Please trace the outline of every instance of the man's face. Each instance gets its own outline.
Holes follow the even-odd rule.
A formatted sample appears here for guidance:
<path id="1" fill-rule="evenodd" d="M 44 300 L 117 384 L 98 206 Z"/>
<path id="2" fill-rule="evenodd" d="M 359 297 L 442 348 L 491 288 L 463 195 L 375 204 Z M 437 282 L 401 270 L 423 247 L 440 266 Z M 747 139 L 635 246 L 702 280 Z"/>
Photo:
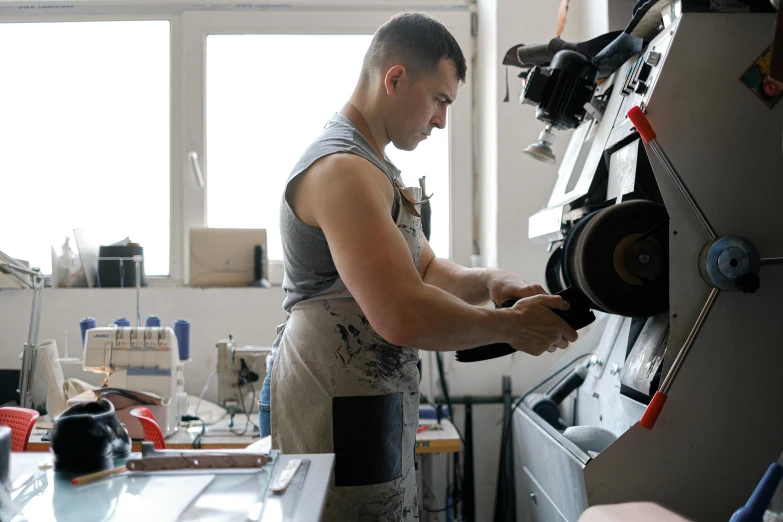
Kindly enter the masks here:
<path id="1" fill-rule="evenodd" d="M 456 99 L 459 83 L 454 62 L 449 59 L 442 59 L 436 73 L 419 73 L 414 79 L 409 75 L 398 84 L 392 104 L 388 130 L 390 140 L 397 149 L 411 151 L 427 138 L 434 128 L 442 129 L 446 126 L 447 109 Z"/>

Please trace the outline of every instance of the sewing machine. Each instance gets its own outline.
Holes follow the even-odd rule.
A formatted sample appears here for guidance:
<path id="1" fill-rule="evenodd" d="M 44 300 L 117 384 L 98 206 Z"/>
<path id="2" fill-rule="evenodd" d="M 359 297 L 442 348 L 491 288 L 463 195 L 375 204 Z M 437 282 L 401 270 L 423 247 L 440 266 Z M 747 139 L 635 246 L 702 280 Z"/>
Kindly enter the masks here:
<path id="1" fill-rule="evenodd" d="M 266 356 L 271 352 L 271 348 L 252 346 L 236 346 L 232 338 L 217 342 L 218 356 L 218 403 L 229 411 L 251 413 L 258 402 L 265 372 Z M 253 400 L 249 405 L 247 397 L 253 393 Z"/>
<path id="2" fill-rule="evenodd" d="M 576 520 L 589 505 L 651 500 L 694 520 L 727 520 L 747 499 L 769 464 L 777 460 L 783 448 L 783 353 L 777 340 L 783 296 L 783 239 L 777 220 L 783 185 L 783 108 L 774 106 L 782 96 L 765 80 L 765 54 L 774 36 L 775 14 L 692 12 L 678 2 L 649 2 L 648 20 L 625 31 L 644 43 L 605 80 L 589 68 L 590 60 L 553 59 L 550 68 L 531 69 L 521 100 L 537 107 L 536 116 L 546 126 L 541 138 L 526 151 L 544 161 L 554 161 L 553 132 L 573 130 L 546 208 L 529 218 L 529 238 L 552 249 L 545 277 L 551 293 L 569 285 L 585 294 L 600 317 L 594 327 L 604 329 L 599 341 L 587 350 L 593 354 L 583 384 L 561 404 L 559 418 L 568 420 L 565 428 L 548 422 L 525 404 L 514 415 L 514 452 L 519 520 Z M 634 106 L 642 109 L 658 138 L 647 142 L 627 115 Z M 587 103 L 570 103 L 586 93 Z M 563 83 L 572 72 L 576 81 Z"/>
<path id="3" fill-rule="evenodd" d="M 186 413 L 187 396 L 184 390 L 184 364 L 179 358 L 177 339 L 172 329 L 167 327 L 113 327 L 92 328 L 86 332 L 84 353 L 83 370 L 108 375 L 108 387 L 151 393 L 160 396 L 162 400 L 160 406 L 150 406 L 164 434 L 169 435 L 175 431 L 181 415 Z"/>

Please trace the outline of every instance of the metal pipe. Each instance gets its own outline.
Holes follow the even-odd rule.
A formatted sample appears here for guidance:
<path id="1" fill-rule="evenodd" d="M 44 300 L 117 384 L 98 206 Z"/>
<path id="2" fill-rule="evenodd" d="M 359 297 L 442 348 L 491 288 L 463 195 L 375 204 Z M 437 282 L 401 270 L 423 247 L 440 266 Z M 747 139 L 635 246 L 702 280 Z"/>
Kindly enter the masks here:
<path id="1" fill-rule="evenodd" d="M 135 264 L 136 302 L 136 327 L 140 329 L 140 294 L 141 272 L 141 266 L 142 256 L 138 255 L 134 255 L 133 260 Z"/>
<path id="2" fill-rule="evenodd" d="M 39 333 L 42 303 L 42 292 L 44 285 L 43 277 L 40 274 L 33 279 L 33 302 L 31 314 L 31 319 L 28 334 L 28 343 L 33 346 L 37 346 L 38 337 Z"/>
<path id="3" fill-rule="evenodd" d="M 771 265 L 779 265 L 783 264 L 783 257 L 770 257 L 766 258 L 761 258 L 760 262 L 761 262 L 762 265 L 766 264 Z"/>
<path id="4" fill-rule="evenodd" d="M 25 267 L 18 265 L 13 264 L 9 262 L 4 261 L 0 261 L 0 267 L 4 267 L 8 269 L 26 274 L 35 276 L 40 274 L 40 271 L 29 269 Z M 10 274 L 13 275 L 19 276 L 16 274 Z"/>
<path id="5" fill-rule="evenodd" d="M 39 334 L 42 298 L 42 292 L 44 285 L 44 277 L 39 270 L 26 267 L 20 264 L 15 259 L 0 251 L 0 266 L 5 267 L 10 275 L 16 278 L 26 286 L 32 288 L 34 293 L 27 341 L 24 345 L 22 355 L 22 365 L 20 375 L 18 392 L 20 405 L 25 408 L 33 408 L 32 390 L 35 368 L 37 343 Z M 31 276 L 30 282 L 19 274 L 26 274 Z"/>
<path id="6" fill-rule="evenodd" d="M 39 273 L 33 279 L 33 300 L 30 323 L 28 333 L 28 340 L 23 349 L 22 363 L 22 367 L 20 375 L 19 396 L 20 404 L 23 408 L 33 408 L 32 392 L 37 354 L 37 344 L 39 332 L 42 302 L 42 292 L 44 284 L 43 276 Z"/>
<path id="7" fill-rule="evenodd" d="M 699 221 L 711 240 L 717 239 L 717 235 L 704 213 L 700 208 L 688 189 L 677 172 L 674 168 L 670 160 L 661 147 L 656 138 L 649 141 L 649 144 L 655 154 L 686 201 L 686 202 Z"/>
<path id="8" fill-rule="evenodd" d="M 661 385 L 660 390 L 663 394 L 667 395 L 672 383 L 680 369 L 703 325 L 712 308 L 720 290 L 713 287 L 696 321 L 665 378 Z"/>

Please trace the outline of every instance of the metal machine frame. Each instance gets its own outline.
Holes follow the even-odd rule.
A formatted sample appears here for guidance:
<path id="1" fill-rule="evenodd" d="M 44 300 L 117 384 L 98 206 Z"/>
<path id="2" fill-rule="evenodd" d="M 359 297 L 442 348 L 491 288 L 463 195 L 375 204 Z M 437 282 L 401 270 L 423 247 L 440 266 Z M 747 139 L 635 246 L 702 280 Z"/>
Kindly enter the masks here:
<path id="1" fill-rule="evenodd" d="M 783 352 L 777 347 L 776 334 L 783 305 L 783 268 L 765 264 L 760 272 L 761 286 L 757 293 L 721 292 L 707 317 L 703 307 L 713 290 L 702 275 L 699 264 L 708 235 L 650 146 L 644 147 L 669 216 L 669 329 L 662 369 L 665 376 L 701 315 L 706 320 L 679 372 L 657 424 L 650 431 L 638 424 L 646 405 L 620 393 L 620 375 L 626 360 L 631 319 L 611 316 L 596 357 L 600 361 L 577 393 L 577 424 L 606 427 L 619 438 L 594 458 L 523 407 L 515 413 L 518 514 L 522 520 L 576 520 L 588 505 L 651 500 L 694 520 L 726 520 L 746 500 L 770 463 L 778 459 L 783 448 Z M 770 111 L 738 78 L 772 41 L 775 14 L 684 13 L 665 27 L 643 50 L 661 53 L 644 90 L 622 97 L 614 91 L 598 129 L 576 130 L 548 208 L 530 219 L 530 234 L 546 241 L 561 239 L 571 203 L 585 194 L 604 152 L 636 133 L 625 113 L 634 105 L 644 107 L 662 146 L 701 209 L 719 233 L 749 239 L 764 258 L 774 260 L 783 255 L 783 235 L 775 224 L 776 208 L 783 193 L 783 114 L 779 106 Z M 636 56 L 615 74 L 614 83 L 621 82 L 636 60 Z M 591 142 L 582 141 L 592 132 Z"/>

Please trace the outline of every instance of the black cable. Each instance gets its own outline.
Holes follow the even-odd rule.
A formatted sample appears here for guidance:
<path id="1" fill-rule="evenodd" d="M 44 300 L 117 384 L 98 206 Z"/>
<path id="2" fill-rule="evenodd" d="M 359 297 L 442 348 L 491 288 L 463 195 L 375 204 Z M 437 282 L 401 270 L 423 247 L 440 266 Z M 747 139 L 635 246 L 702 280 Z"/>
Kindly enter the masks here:
<path id="1" fill-rule="evenodd" d="M 522 401 L 541 387 L 558 375 L 564 371 L 572 368 L 573 364 L 586 357 L 591 357 L 594 353 L 586 353 L 578 356 L 556 371 L 532 388 L 516 401 L 515 405 L 512 408 L 512 414 Z"/>
<path id="2" fill-rule="evenodd" d="M 441 387 L 449 412 L 448 416 L 454 426 L 463 445 L 465 445 L 465 440 L 457 426 L 454 420 L 454 414 L 453 405 L 451 401 L 445 374 L 442 355 L 440 352 L 435 352 L 436 360 Z M 462 499 L 462 489 L 464 478 L 461 472 L 461 468 L 459 464 L 459 455 L 457 454 L 454 460 L 455 469 L 454 467 L 455 483 L 452 490 L 452 505 L 437 511 L 446 511 L 451 508 L 455 509 Z M 456 511 L 454 514 L 456 519 Z"/>
<path id="3" fill-rule="evenodd" d="M 260 429 L 251 419 L 251 415 L 246 413 L 248 422 L 260 433 Z M 256 393 L 253 385 L 252 382 L 248 383 L 251 389 L 252 394 L 251 395 L 253 401 L 255 402 Z M 251 404 L 250 412 L 252 415 L 252 406 Z"/>
<path id="4" fill-rule="evenodd" d="M 242 406 L 242 410 L 246 417 L 247 421 L 243 432 L 239 432 L 232 429 L 231 432 L 232 433 L 239 436 L 243 436 L 247 434 L 248 428 L 252 425 L 260 434 L 260 430 L 256 424 L 252 422 L 250 415 L 248 413 L 245 403 L 245 398 L 242 392 L 242 385 L 241 380 L 238 380 L 237 387 L 238 385 L 239 399 Z M 250 386 L 252 393 L 252 398 L 255 399 L 255 390 L 252 382 L 248 381 L 248 385 Z M 251 409 L 252 412 L 252 406 Z"/>
<path id="5" fill-rule="evenodd" d="M 511 433 L 511 427 L 513 424 L 513 415 L 515 411 L 526 398 L 540 388 L 557 376 L 566 370 L 570 370 L 575 363 L 586 357 L 590 357 L 594 354 L 588 352 L 587 354 L 583 354 L 575 358 L 540 382 L 519 398 L 512 406 L 510 415 L 506 425 L 504 427 L 501 445 L 506 444 Z"/>
<path id="6" fill-rule="evenodd" d="M 180 419 L 184 422 L 197 421 L 201 422 L 202 426 L 201 432 L 195 437 L 192 444 L 194 449 L 201 449 L 202 445 L 202 438 L 204 437 L 206 430 L 206 425 L 204 420 L 194 415 L 183 415 Z"/>
<path id="7" fill-rule="evenodd" d="M 451 491 L 451 498 L 454 499 L 452 506 L 454 509 L 453 515 L 454 519 L 458 519 L 457 507 L 464 498 L 463 496 L 464 478 L 461 467 L 459 453 L 454 453 L 454 469 L 455 481 Z"/>
<path id="8" fill-rule="evenodd" d="M 461 499 L 454 501 L 442 508 L 431 509 L 427 507 L 422 498 L 422 510 L 432 513 L 436 513 L 448 511 L 448 510 L 453 508 L 458 505 Z M 423 479 L 423 486 L 433 495 L 433 491 L 431 485 L 427 481 Z M 446 471 L 446 476 L 448 477 L 450 473 L 450 462 L 447 458 L 446 463 L 447 468 Z"/>
<path id="9" fill-rule="evenodd" d="M 510 450 L 512 442 L 511 438 L 513 431 L 513 416 L 515 411 L 523 402 L 526 398 L 565 371 L 571 369 L 575 363 L 586 357 L 592 356 L 592 352 L 578 356 L 557 370 L 534 386 L 514 403 L 511 408 L 502 430 L 501 445 L 501 461 L 508 459 L 512 454 Z M 501 463 L 499 473 L 499 484 L 504 483 L 508 484 L 511 480 L 508 467 Z"/>
<path id="10" fill-rule="evenodd" d="M 462 499 L 460 498 L 446 506 L 442 508 L 434 509 L 430 509 L 426 507 L 426 506 L 422 504 L 422 508 L 427 512 L 434 513 L 445 512 L 451 509 L 456 507 L 460 503 Z"/>

